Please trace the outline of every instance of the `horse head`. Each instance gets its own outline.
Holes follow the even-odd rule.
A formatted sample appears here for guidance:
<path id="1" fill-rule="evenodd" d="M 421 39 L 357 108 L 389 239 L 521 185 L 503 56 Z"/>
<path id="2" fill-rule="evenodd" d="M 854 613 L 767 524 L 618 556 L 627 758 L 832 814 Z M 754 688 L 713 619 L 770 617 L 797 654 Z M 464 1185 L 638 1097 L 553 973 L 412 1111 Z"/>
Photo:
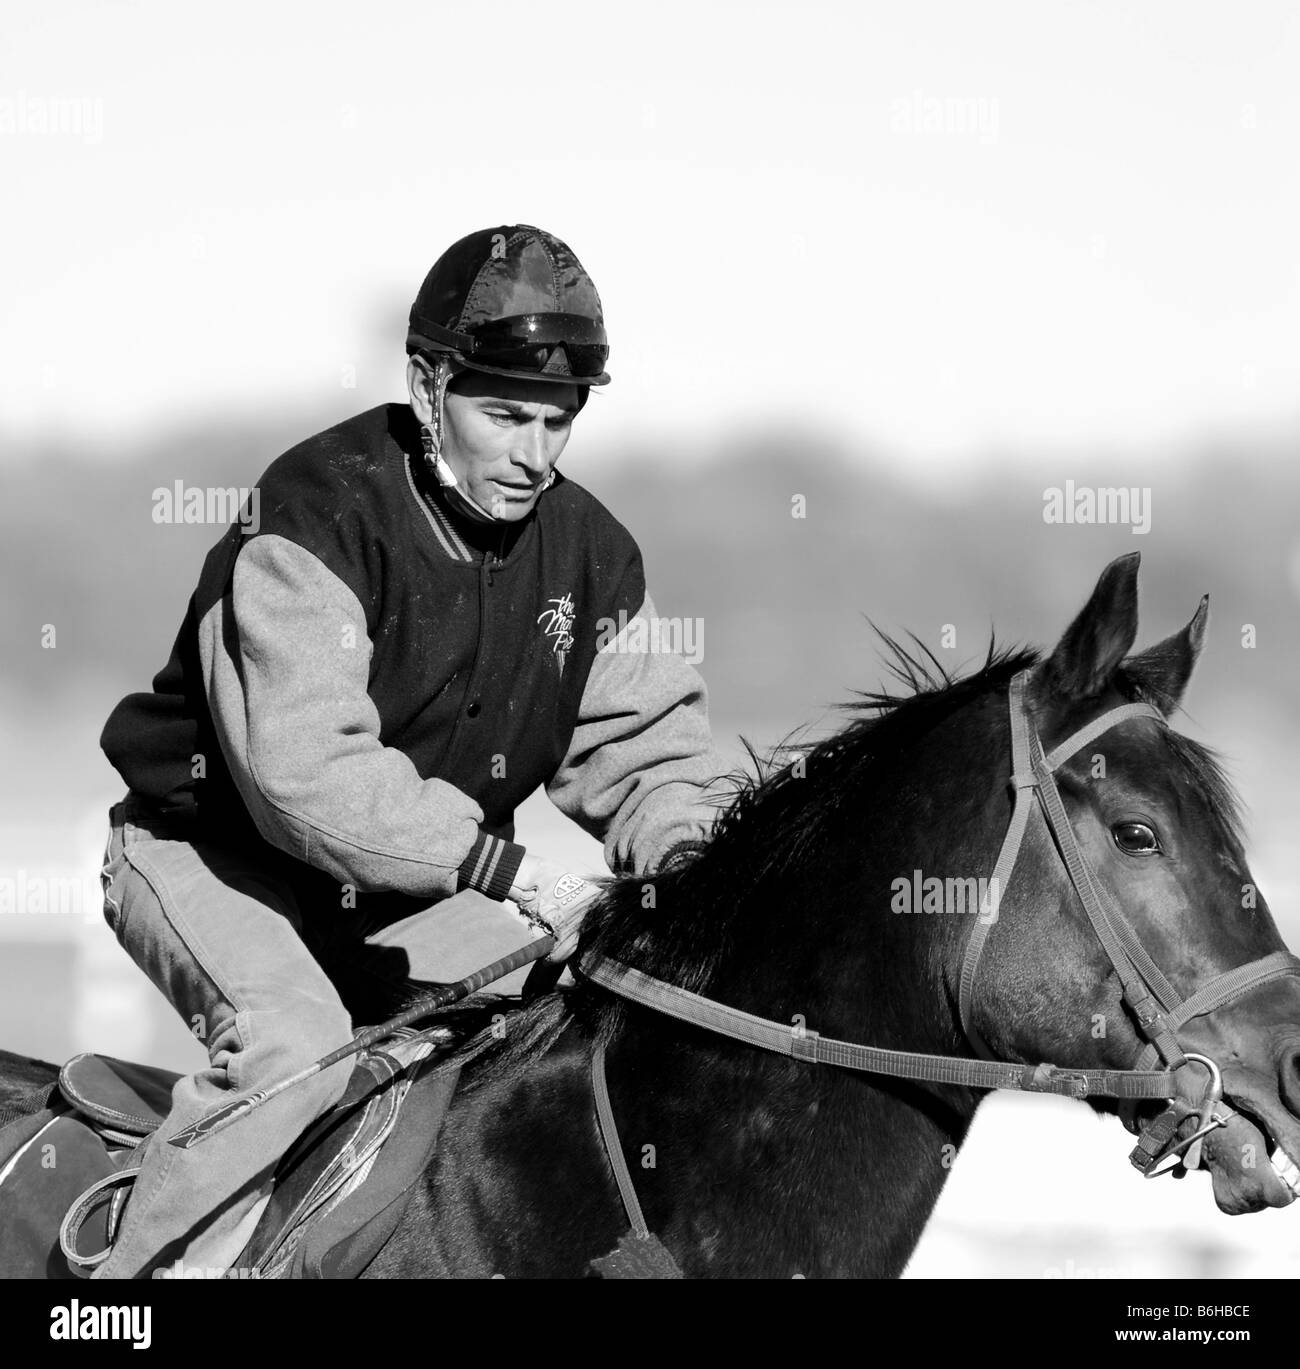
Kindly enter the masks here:
<path id="1" fill-rule="evenodd" d="M 1200 1119 L 1212 1123 L 1201 1148 L 1219 1208 L 1233 1214 L 1291 1203 L 1300 1176 L 1300 985 L 1293 962 L 1281 964 L 1284 943 L 1247 865 L 1235 799 L 1212 753 L 1172 729 L 1164 719 L 1177 712 L 1206 637 L 1208 598 L 1181 631 L 1137 654 L 1130 654 L 1137 634 L 1137 553 L 1109 564 L 1088 602 L 1051 652 L 1030 674 L 1025 708 L 1046 753 L 1135 699 L 1147 702 L 1156 716 L 1128 716 L 1092 736 L 1052 772 L 1084 861 L 1107 901 L 1136 936 L 1138 964 L 1143 950 L 1165 986 L 1199 1012 L 1182 1022 L 1170 1003 L 1156 1004 L 1180 1051 L 1215 1063 L 1210 1066 L 1174 1062 L 1186 1133 Z M 999 904 L 997 925 L 987 934 L 971 1016 L 989 1050 L 1002 1058 L 1124 1070 L 1155 1064 L 1157 1051 L 1132 1002 L 1149 983 L 1129 995 L 1083 904 L 1041 806 L 1035 805 L 1014 878 Z M 1219 1069 L 1227 1107 L 1202 1109 L 1208 1071 Z M 1268 959 L 1275 970 L 1242 985 L 1231 973 Z M 1121 1110 L 1134 1131 L 1159 1111 L 1159 1104 Z M 991 799 L 990 821 L 1005 821 L 1005 797 Z"/>

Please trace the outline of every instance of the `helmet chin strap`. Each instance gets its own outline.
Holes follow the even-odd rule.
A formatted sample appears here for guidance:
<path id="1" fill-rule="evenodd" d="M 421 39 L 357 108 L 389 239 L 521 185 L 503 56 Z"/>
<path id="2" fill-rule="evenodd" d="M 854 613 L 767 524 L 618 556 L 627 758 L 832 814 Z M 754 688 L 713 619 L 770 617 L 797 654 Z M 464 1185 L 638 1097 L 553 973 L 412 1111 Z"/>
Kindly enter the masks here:
<path id="1" fill-rule="evenodd" d="M 434 363 L 434 382 L 433 423 L 422 428 L 425 457 L 441 487 L 445 490 L 451 503 L 473 520 L 483 524 L 498 525 L 507 522 L 481 507 L 461 484 L 441 453 L 443 430 L 443 413 L 445 392 L 452 373 L 451 362 L 443 357 Z M 550 471 L 542 486 L 543 491 L 554 482 L 554 471 Z"/>
<path id="2" fill-rule="evenodd" d="M 468 516 L 478 522 L 486 524 L 495 524 L 503 521 L 481 508 L 466 491 L 462 489 L 454 473 L 439 452 L 433 456 L 433 469 L 436 478 L 447 494 L 449 501 Z"/>

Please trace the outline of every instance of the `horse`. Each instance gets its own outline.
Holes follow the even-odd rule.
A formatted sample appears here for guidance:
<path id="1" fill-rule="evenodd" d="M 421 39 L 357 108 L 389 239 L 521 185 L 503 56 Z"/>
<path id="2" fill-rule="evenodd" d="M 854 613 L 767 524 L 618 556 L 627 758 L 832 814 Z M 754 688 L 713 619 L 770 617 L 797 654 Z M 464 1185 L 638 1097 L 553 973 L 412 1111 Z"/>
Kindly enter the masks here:
<path id="1" fill-rule="evenodd" d="M 1232 1214 L 1288 1205 L 1300 1188 L 1300 963 L 1290 957 L 1246 863 L 1238 804 L 1215 754 L 1170 727 L 1206 638 L 1208 599 L 1180 632 L 1136 654 L 1138 556 L 1114 560 L 1051 653 L 990 645 L 983 663 L 964 675 L 882 633 L 898 687 L 859 694 L 843 727 L 819 742 L 787 746 L 739 786 L 702 850 L 664 874 L 616 876 L 585 918 L 575 985 L 498 1016 L 499 1038 L 466 1063 L 433 1154 L 397 1228 L 360 1277 L 588 1277 L 615 1272 L 618 1251 L 661 1251 L 643 1271 L 697 1277 L 899 1277 L 916 1247 L 980 1103 L 994 1086 L 1062 1091 L 1146 1137 L 1161 1129 L 1144 1158 L 1209 1171 L 1218 1208 Z M 0 1110 L 31 1111 L 54 1072 L 34 1064 L 0 1070 Z M 994 875 L 1002 886 L 949 908 L 946 891 Z"/>

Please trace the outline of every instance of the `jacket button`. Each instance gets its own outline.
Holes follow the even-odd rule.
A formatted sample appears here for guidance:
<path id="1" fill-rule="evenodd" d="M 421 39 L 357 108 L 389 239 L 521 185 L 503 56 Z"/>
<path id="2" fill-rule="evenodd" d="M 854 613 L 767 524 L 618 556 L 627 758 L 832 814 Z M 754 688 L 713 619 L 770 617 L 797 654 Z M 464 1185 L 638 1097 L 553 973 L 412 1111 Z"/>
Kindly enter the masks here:
<path id="1" fill-rule="evenodd" d="M 477 700 L 469 704 L 466 711 L 469 718 L 474 718 L 478 716 L 481 710 L 481 705 Z"/>

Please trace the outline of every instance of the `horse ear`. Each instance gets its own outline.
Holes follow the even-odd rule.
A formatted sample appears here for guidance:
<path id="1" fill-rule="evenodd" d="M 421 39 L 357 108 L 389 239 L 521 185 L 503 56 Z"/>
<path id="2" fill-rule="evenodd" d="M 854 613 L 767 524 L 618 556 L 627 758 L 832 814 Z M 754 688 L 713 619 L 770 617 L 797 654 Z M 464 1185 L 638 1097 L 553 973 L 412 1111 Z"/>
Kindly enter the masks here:
<path id="1" fill-rule="evenodd" d="M 1124 668 L 1144 689 L 1163 713 L 1169 714 L 1179 705 L 1202 649 L 1209 617 L 1209 595 L 1202 598 L 1195 615 L 1181 631 L 1125 661 Z"/>
<path id="2" fill-rule="evenodd" d="M 1118 558 L 1105 567 L 1089 600 L 1062 637 L 1040 673 L 1045 692 L 1070 699 L 1086 700 L 1102 693 L 1131 648 L 1137 632 L 1137 581 L 1140 553 L 1132 552 Z"/>

